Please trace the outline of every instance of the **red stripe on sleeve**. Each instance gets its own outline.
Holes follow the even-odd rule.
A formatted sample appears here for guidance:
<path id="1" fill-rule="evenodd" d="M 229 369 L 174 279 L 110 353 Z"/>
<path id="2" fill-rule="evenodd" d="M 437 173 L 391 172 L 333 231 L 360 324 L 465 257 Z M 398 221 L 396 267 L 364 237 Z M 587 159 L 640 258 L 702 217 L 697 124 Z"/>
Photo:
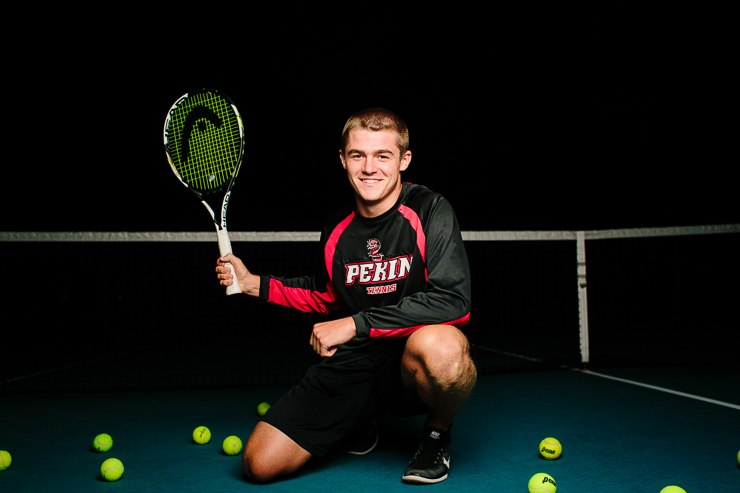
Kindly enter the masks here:
<path id="1" fill-rule="evenodd" d="M 425 247 L 426 249 L 426 238 L 419 218 L 415 211 L 402 204 L 399 208 L 399 212 L 407 219 L 417 235 L 417 246 L 422 256 L 422 260 L 425 265 L 425 277 L 428 281 L 428 275 L 425 262 L 426 256 Z"/>
<path id="2" fill-rule="evenodd" d="M 327 289 L 326 293 L 314 292 L 303 288 L 285 287 L 283 283 L 276 279 L 271 279 L 269 291 L 268 301 L 274 303 L 289 307 L 295 308 L 305 312 L 317 312 L 322 314 L 326 314 L 338 308 L 342 304 L 339 300 L 335 289 L 331 282 L 327 283 Z"/>
<path id="3" fill-rule="evenodd" d="M 425 260 L 425 252 L 426 238 L 419 218 L 415 211 L 402 204 L 399 208 L 399 212 L 408 220 L 415 231 L 417 235 L 417 244 L 422 256 L 422 260 Z"/>

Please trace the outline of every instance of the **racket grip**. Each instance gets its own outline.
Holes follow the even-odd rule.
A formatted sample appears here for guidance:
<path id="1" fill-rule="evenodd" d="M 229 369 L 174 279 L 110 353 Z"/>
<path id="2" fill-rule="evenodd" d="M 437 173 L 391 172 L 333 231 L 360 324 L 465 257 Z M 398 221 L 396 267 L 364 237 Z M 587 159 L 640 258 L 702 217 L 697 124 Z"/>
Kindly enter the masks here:
<path id="1" fill-rule="evenodd" d="M 217 230 L 220 255 L 224 256 L 232 252 L 228 231 L 224 229 Z M 232 264 L 228 261 L 225 266 L 230 269 L 233 276 L 233 284 L 226 287 L 226 294 L 228 295 L 237 294 L 242 292 L 238 283 L 238 279 Z"/>

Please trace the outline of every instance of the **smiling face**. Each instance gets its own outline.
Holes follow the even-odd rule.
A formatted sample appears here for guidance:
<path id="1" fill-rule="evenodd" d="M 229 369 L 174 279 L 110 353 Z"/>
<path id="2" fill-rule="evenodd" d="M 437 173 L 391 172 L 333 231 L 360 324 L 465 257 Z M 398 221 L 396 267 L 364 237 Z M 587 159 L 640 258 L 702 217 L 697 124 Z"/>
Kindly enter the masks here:
<path id="1" fill-rule="evenodd" d="M 377 217 L 391 208 L 397 200 L 400 194 L 402 186 L 400 172 L 407 169 L 411 160 L 411 151 L 406 151 L 402 154 L 396 142 L 396 136 L 395 132 L 385 130 L 375 131 L 353 129 L 349 133 L 345 149 L 340 150 L 340 158 L 356 197 L 358 212 L 365 217 Z"/>

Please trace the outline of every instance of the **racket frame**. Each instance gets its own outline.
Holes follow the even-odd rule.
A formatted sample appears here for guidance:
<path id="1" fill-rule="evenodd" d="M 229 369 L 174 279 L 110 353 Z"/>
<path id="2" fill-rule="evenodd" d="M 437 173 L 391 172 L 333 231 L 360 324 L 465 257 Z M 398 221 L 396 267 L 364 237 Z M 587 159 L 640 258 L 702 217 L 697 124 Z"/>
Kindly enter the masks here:
<path id="1" fill-rule="evenodd" d="M 231 99 L 223 93 L 213 89 L 203 89 L 192 93 L 187 93 L 180 97 L 171 107 L 167 114 L 163 132 L 164 145 L 167 159 L 174 174 L 183 185 L 195 195 L 208 211 L 215 225 L 220 255 L 224 256 L 232 252 L 231 244 L 226 221 L 226 216 L 230 195 L 243 158 L 245 141 L 243 124 L 240 114 Z M 211 206 L 207 202 L 205 196 L 210 195 L 201 191 L 187 183 L 179 173 L 170 154 L 169 143 L 169 129 L 171 114 L 187 99 L 200 92 L 213 92 L 224 98 L 230 105 L 236 116 L 238 124 L 240 142 L 237 162 L 231 175 L 220 190 L 226 189 L 221 205 L 218 217 Z M 226 295 L 242 293 L 237 276 L 231 263 L 227 261 L 226 266 L 230 269 L 233 279 L 232 285 L 226 287 Z"/>

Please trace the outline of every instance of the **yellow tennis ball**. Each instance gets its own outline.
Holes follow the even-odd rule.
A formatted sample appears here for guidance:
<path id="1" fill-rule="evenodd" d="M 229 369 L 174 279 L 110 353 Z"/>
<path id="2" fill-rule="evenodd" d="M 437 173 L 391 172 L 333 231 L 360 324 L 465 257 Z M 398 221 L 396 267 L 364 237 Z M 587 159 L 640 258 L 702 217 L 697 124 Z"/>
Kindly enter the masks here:
<path id="1" fill-rule="evenodd" d="M 108 452 L 112 448 L 113 442 L 111 436 L 107 434 L 100 434 L 95 437 L 93 444 L 94 448 L 99 452 Z"/>
<path id="2" fill-rule="evenodd" d="M 8 451 L 4 450 L 0 450 L 0 471 L 3 471 L 9 468 L 12 462 L 12 458 L 10 453 Z"/>
<path id="3" fill-rule="evenodd" d="M 204 426 L 200 426 L 195 429 L 193 433 L 193 440 L 198 444 L 205 444 L 209 442 L 211 437 L 211 433 L 209 429 Z"/>
<path id="4" fill-rule="evenodd" d="M 683 489 L 677 486 L 668 486 L 664 488 L 663 488 L 660 493 L 685 493 L 687 492 Z"/>
<path id="5" fill-rule="evenodd" d="M 737 456 L 738 462 L 740 465 L 740 452 L 739 450 Z"/>
<path id="6" fill-rule="evenodd" d="M 237 455 L 242 449 L 242 441 L 238 437 L 234 436 L 229 436 L 224 440 L 223 444 L 223 448 L 224 452 L 228 455 Z"/>
<path id="7" fill-rule="evenodd" d="M 556 483 L 552 476 L 542 473 L 536 473 L 530 480 L 528 484 L 528 488 L 530 493 L 556 493 Z"/>
<path id="8" fill-rule="evenodd" d="M 271 407 L 269 403 L 265 402 L 261 402 L 257 407 L 257 411 L 258 415 L 263 416 L 270 408 Z"/>
<path id="9" fill-rule="evenodd" d="M 115 481 L 121 478 L 124 471 L 124 467 L 120 460 L 114 458 L 110 458 L 103 462 L 101 469 L 101 474 L 104 479 L 108 481 Z"/>
<path id="10" fill-rule="evenodd" d="M 539 447 L 540 454 L 547 460 L 552 460 L 557 459 L 561 455 L 562 451 L 562 446 L 558 440 L 552 437 L 548 437 L 541 441 Z"/>

